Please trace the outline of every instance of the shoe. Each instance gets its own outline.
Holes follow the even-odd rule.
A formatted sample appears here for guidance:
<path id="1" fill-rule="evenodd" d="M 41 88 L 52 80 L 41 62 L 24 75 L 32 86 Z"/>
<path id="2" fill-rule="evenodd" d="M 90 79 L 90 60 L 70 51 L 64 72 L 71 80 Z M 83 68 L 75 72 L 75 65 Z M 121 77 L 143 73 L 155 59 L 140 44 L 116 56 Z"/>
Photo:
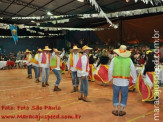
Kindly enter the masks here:
<path id="1" fill-rule="evenodd" d="M 79 97 L 78 100 L 83 100 L 83 97 Z"/>
<path id="2" fill-rule="evenodd" d="M 53 91 L 61 91 L 60 87 L 59 89 L 58 87 L 59 86 L 55 86 Z"/>
<path id="3" fill-rule="evenodd" d="M 92 102 L 86 99 L 83 99 L 84 102 Z"/>
<path id="4" fill-rule="evenodd" d="M 78 86 L 76 86 L 76 92 L 80 91 L 78 90 Z"/>
<path id="5" fill-rule="evenodd" d="M 30 74 L 29 79 L 32 79 L 32 75 L 31 76 Z"/>
<path id="6" fill-rule="evenodd" d="M 124 111 L 120 111 L 119 113 L 119 117 L 120 116 L 126 115 L 126 112 Z"/>
<path id="7" fill-rule="evenodd" d="M 112 110 L 112 114 L 116 116 L 118 116 L 119 115 L 118 110 L 114 110 L 113 112 Z"/>
<path id="8" fill-rule="evenodd" d="M 35 82 L 38 83 L 38 79 L 37 78 Z"/>
<path id="9" fill-rule="evenodd" d="M 45 85 L 48 86 L 49 86 L 48 82 L 46 82 Z"/>
<path id="10" fill-rule="evenodd" d="M 42 87 L 46 87 L 47 86 L 43 83 L 45 82 L 42 82 Z"/>
<path id="11" fill-rule="evenodd" d="M 76 88 L 75 86 L 71 92 L 72 93 L 76 92 Z"/>

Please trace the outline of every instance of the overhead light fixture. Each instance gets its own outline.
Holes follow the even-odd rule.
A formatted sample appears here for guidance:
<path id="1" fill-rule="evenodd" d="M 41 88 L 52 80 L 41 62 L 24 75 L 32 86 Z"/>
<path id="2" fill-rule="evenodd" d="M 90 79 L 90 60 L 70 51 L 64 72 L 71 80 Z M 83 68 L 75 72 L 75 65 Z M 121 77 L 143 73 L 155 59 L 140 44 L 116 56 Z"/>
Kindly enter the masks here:
<path id="1" fill-rule="evenodd" d="M 83 2 L 84 2 L 84 0 L 78 0 L 76 1 Z"/>
<path id="2" fill-rule="evenodd" d="M 31 22 L 34 23 L 36 22 L 32 20 Z"/>
<path id="3" fill-rule="evenodd" d="M 47 14 L 47 15 L 52 16 L 53 14 L 52 13 L 48 11 Z"/>

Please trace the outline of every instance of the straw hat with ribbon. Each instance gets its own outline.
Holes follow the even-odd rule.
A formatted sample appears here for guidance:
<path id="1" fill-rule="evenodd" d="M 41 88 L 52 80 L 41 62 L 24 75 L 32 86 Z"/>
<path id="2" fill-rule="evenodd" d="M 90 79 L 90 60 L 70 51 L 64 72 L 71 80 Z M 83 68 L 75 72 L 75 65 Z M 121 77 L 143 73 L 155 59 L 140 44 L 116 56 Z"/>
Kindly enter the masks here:
<path id="1" fill-rule="evenodd" d="M 51 51 L 53 49 L 51 49 L 47 46 L 44 47 L 46 48 L 42 50 L 47 51 Z"/>
<path id="2" fill-rule="evenodd" d="M 39 47 L 38 52 L 42 52 L 42 49 L 40 48 Z"/>
<path id="3" fill-rule="evenodd" d="M 132 52 L 128 51 L 126 46 L 125 45 L 121 45 L 119 49 L 114 49 L 113 51 L 119 55 L 119 56 L 124 57 L 130 57 L 131 53 Z"/>
<path id="4" fill-rule="evenodd" d="M 69 51 L 71 52 L 75 50 L 78 50 L 80 52 L 81 49 L 76 46 L 78 45 L 74 45 L 73 47 L 74 48 Z"/>
<path id="5" fill-rule="evenodd" d="M 86 45 L 82 47 L 82 51 L 88 50 L 92 50 L 92 48 L 87 46 L 88 45 Z"/>
<path id="6" fill-rule="evenodd" d="M 30 52 L 27 48 L 25 52 L 28 53 L 32 52 L 31 51 Z"/>
<path id="7" fill-rule="evenodd" d="M 60 53 L 62 51 L 57 50 L 59 49 L 54 49 L 55 54 L 56 53 Z"/>

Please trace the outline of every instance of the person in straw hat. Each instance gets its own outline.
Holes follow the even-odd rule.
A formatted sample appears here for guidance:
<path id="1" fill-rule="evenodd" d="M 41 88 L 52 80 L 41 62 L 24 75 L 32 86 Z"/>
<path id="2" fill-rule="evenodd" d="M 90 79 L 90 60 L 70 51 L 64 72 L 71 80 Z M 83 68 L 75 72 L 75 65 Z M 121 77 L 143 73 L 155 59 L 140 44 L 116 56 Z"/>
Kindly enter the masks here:
<path id="1" fill-rule="evenodd" d="M 81 48 L 79 48 L 75 45 L 74 45 L 70 52 L 71 52 L 68 59 L 68 71 L 72 71 L 71 72 L 72 81 L 73 89 L 71 93 L 78 91 L 79 82 L 79 78 L 77 76 L 77 71 L 76 66 L 77 62 L 81 56 L 81 53 L 79 53 L 80 49 Z"/>
<path id="2" fill-rule="evenodd" d="M 57 79 L 55 84 L 53 92 L 54 91 L 60 91 L 62 90 L 58 87 L 62 78 L 61 77 L 60 68 L 62 64 L 61 59 L 61 57 L 62 59 L 65 53 L 64 49 L 62 53 L 60 56 L 60 51 L 59 51 L 56 49 L 55 49 L 52 51 L 56 53 L 53 53 L 53 57 L 52 55 L 51 60 L 50 66 L 52 70 L 56 76 Z"/>
<path id="3" fill-rule="evenodd" d="M 46 45 L 44 50 L 43 48 L 43 52 L 40 54 L 39 63 L 41 68 L 42 66 L 42 87 L 44 87 L 49 86 L 48 82 L 50 67 L 50 51 L 53 49 L 51 49 L 47 46 Z"/>
<path id="4" fill-rule="evenodd" d="M 91 49 L 92 51 L 92 48 L 91 48 L 86 45 L 82 47 L 83 54 L 79 59 L 76 66 L 78 78 L 79 76 L 81 79 L 80 94 L 81 92 L 80 98 L 79 96 L 78 100 L 82 100 L 86 102 L 90 102 L 87 100 L 88 92 L 88 78 L 87 78 L 89 74 L 89 58 L 88 56 L 90 52 Z"/>
<path id="5" fill-rule="evenodd" d="M 131 52 L 126 49 L 128 48 L 124 45 L 121 45 L 119 49 L 112 50 L 119 56 L 114 57 L 111 61 L 109 68 L 109 80 L 110 82 L 113 78 L 113 105 L 115 108 L 115 110 L 111 112 L 116 116 L 122 116 L 126 114 L 126 112 L 122 110 L 126 107 L 128 96 L 128 89 L 130 74 L 131 74 L 133 78 L 133 83 L 135 87 L 136 79 L 137 79 L 136 70 L 134 65 L 131 59 L 130 58 Z M 121 101 L 119 104 L 119 93 L 121 90 Z M 118 109 L 119 105 L 120 107 L 120 112 Z"/>
<path id="6" fill-rule="evenodd" d="M 31 62 L 32 56 L 30 53 L 31 53 L 31 50 L 30 52 L 27 48 L 25 52 L 26 52 L 26 59 L 27 69 L 28 77 L 27 78 L 31 79 L 32 77 L 32 66 Z"/>
<path id="7" fill-rule="evenodd" d="M 34 68 L 35 73 L 35 77 L 36 83 L 40 82 L 39 78 L 40 76 L 40 64 L 39 66 L 40 55 L 42 51 L 42 50 L 40 47 L 37 52 L 34 56 L 33 59 L 33 63 L 32 64 Z"/>

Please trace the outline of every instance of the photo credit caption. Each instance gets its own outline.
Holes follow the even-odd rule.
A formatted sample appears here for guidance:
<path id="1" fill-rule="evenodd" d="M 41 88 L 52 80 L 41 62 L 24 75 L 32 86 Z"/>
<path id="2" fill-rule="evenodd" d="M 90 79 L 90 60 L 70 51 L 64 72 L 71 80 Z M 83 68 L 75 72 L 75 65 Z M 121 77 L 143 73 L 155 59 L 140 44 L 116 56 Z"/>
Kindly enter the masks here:
<path id="1" fill-rule="evenodd" d="M 80 119 L 81 117 L 81 115 L 76 114 L 72 115 L 66 114 L 68 115 L 58 114 L 59 113 L 55 114 L 47 115 L 48 114 L 42 115 L 41 113 L 31 114 L 20 114 L 14 115 L 12 112 L 11 115 L 7 114 L 5 115 L 1 115 L 1 119 L 5 120 L 6 119 L 13 119 L 11 120 L 18 119 L 37 119 L 35 120 L 40 121 L 42 119 L 50 120 L 51 119 Z M 57 105 L 52 106 L 48 105 L 42 105 L 44 106 L 39 105 L 27 106 L 28 105 L 18 106 L 20 105 L 16 106 L 6 105 L 1 105 L 1 106 L 0 110 L 3 111 L 11 111 L 16 110 L 21 111 L 28 110 L 26 111 L 31 110 L 31 111 L 38 110 L 36 111 L 41 110 L 47 110 L 51 111 L 55 110 L 55 112 L 61 110 L 61 107 Z"/>

